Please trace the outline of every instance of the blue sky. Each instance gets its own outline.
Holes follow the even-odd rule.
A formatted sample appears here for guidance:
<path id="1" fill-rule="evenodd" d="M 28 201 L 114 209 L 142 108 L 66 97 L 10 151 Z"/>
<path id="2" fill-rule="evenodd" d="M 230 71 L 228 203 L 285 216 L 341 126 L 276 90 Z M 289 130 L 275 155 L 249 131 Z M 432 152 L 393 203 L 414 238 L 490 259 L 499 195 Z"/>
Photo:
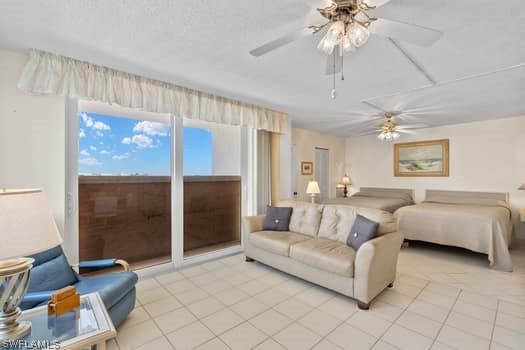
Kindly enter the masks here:
<path id="1" fill-rule="evenodd" d="M 169 124 L 165 124 L 89 113 L 79 113 L 79 174 L 106 175 L 133 175 L 131 174 L 169 176 L 171 163 L 171 129 Z M 184 127 L 184 175 L 212 175 L 212 136 L 209 130 Z"/>

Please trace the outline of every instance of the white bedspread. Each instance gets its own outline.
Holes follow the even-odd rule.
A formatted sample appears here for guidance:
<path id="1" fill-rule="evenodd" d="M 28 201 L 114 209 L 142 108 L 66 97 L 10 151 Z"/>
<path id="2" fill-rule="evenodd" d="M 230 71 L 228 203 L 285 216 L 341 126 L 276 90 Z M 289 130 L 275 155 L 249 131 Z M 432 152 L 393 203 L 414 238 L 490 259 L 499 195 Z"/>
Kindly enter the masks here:
<path id="1" fill-rule="evenodd" d="M 511 212 L 506 202 L 500 201 L 479 201 L 475 204 L 470 201 L 454 200 L 452 204 L 436 199 L 411 206 L 401 208 L 394 214 L 398 222 L 398 229 L 405 234 L 406 239 L 418 240 L 447 245 L 461 247 L 488 255 L 490 266 L 496 269 L 506 271 L 512 271 L 513 265 L 508 248 L 511 242 L 512 229 Z"/>

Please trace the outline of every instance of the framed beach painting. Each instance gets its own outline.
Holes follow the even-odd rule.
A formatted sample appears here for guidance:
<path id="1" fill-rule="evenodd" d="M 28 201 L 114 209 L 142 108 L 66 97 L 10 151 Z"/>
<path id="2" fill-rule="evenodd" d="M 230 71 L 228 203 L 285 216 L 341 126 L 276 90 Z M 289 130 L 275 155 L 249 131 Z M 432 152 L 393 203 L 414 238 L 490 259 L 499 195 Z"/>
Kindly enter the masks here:
<path id="1" fill-rule="evenodd" d="M 449 176 L 449 139 L 437 140 L 394 144 L 394 175 L 397 177 L 418 177 L 422 176 L 431 177 L 445 177 Z"/>

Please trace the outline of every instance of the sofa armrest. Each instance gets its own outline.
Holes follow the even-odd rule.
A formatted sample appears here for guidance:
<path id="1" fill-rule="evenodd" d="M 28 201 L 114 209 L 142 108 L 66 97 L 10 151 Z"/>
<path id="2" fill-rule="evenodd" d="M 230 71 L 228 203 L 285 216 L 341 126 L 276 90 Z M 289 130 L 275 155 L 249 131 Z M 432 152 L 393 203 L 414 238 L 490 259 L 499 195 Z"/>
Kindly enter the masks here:
<path id="1" fill-rule="evenodd" d="M 249 216 L 243 217 L 243 224 L 245 232 L 245 233 L 249 234 L 250 233 L 262 231 L 263 224 L 265 216 L 266 215 L 261 215 L 257 216 Z"/>
<path id="2" fill-rule="evenodd" d="M 355 260 L 354 283 L 354 297 L 361 302 L 368 303 L 384 289 L 395 280 L 398 255 L 404 238 L 402 233 L 398 232 L 395 232 L 386 234 L 364 243 L 357 251 Z"/>

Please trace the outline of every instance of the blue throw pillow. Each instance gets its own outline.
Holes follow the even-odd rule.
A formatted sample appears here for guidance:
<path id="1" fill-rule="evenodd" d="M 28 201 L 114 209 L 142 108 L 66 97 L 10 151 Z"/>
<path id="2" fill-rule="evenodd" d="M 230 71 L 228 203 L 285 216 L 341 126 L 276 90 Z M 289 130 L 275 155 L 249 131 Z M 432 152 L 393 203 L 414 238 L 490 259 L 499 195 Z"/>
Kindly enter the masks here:
<path id="1" fill-rule="evenodd" d="M 347 245 L 353 248 L 357 251 L 362 244 L 376 237 L 379 226 L 379 223 L 371 220 L 361 215 L 357 215 L 354 223 L 352 227 L 349 235 L 347 239 Z"/>
<path id="2" fill-rule="evenodd" d="M 268 231 L 289 231 L 289 224 L 292 211 L 292 207 L 274 207 L 268 206 L 266 216 L 263 223 L 263 230 Z"/>

